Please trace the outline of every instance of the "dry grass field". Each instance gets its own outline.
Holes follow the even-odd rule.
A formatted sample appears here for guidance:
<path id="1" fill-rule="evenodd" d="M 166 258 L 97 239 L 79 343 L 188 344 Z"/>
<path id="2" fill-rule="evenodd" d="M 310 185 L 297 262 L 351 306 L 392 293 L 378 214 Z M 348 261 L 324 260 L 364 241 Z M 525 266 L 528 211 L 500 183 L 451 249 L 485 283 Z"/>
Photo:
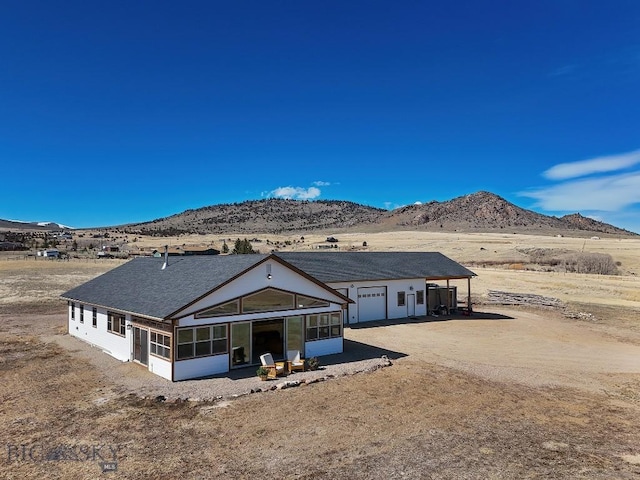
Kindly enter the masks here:
<path id="1" fill-rule="evenodd" d="M 601 239 L 597 240 L 502 234 L 447 234 L 397 232 L 336 235 L 341 249 L 361 248 L 366 241 L 368 250 L 440 251 L 476 271 L 471 293 L 478 302 L 472 317 L 445 317 L 375 323 L 344 331 L 347 341 L 389 352 L 393 366 L 291 389 L 264 392 L 216 401 L 156 401 L 135 395 L 135 379 L 118 380 L 132 369 L 114 372 L 112 360 L 65 334 L 65 305 L 57 298 L 60 293 L 122 263 L 117 260 L 0 260 L 0 428 L 4 450 L 0 459 L 0 478 L 247 479 L 251 478 L 352 479 L 503 479 L 542 478 L 583 479 L 633 479 L 640 475 L 640 240 Z M 530 248 L 611 254 L 623 275 L 603 276 L 521 269 Z M 483 304 L 490 289 L 560 298 L 563 308 Z M 327 235 L 311 234 L 304 237 L 262 235 L 254 246 L 266 254 L 277 241 L 280 249 L 310 249 L 323 243 Z M 138 239 L 137 246 L 185 243 L 221 245 L 221 237 L 198 238 Z M 100 463 L 112 461 L 117 461 L 117 471 L 103 472 Z"/>

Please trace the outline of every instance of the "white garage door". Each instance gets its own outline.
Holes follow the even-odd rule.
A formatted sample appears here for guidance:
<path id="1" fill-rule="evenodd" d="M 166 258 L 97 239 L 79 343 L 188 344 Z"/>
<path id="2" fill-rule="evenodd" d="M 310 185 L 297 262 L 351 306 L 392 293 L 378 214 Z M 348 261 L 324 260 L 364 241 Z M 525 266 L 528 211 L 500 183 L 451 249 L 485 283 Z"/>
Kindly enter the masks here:
<path id="1" fill-rule="evenodd" d="M 362 288 L 358 288 L 358 321 L 361 322 L 365 321 L 386 319 L 386 287 L 364 287 Z"/>

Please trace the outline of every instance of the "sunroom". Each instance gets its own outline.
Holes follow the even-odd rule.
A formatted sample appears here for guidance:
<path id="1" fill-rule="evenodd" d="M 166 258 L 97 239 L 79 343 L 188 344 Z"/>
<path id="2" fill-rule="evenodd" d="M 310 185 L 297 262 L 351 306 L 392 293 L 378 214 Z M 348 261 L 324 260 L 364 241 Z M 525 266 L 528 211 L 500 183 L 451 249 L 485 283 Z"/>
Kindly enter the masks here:
<path id="1" fill-rule="evenodd" d="M 270 352 L 275 360 L 284 360 L 288 350 L 298 350 L 304 356 L 316 356 L 343 352 L 342 304 L 337 296 L 332 299 L 316 297 L 270 287 L 198 310 L 187 316 L 177 319 L 175 333 L 175 356 L 173 381 L 225 372 L 231 369 L 260 364 L 260 355 Z"/>

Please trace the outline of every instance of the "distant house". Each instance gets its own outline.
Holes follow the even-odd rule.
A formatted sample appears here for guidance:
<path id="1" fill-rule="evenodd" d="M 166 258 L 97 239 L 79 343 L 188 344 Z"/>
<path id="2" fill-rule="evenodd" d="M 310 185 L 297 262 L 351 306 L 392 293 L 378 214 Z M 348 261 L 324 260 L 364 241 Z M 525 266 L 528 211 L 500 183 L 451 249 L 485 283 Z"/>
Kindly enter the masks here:
<path id="1" fill-rule="evenodd" d="M 220 251 L 214 248 L 210 247 L 187 247 L 186 245 L 183 249 L 184 255 L 219 255 Z"/>
<path id="2" fill-rule="evenodd" d="M 43 249 L 45 250 L 41 250 L 37 251 L 37 256 L 47 257 L 52 258 L 59 258 L 60 254 L 59 250 L 55 249 Z"/>
<path id="3" fill-rule="evenodd" d="M 165 252 L 170 256 L 180 256 L 187 255 L 185 256 L 198 255 L 219 255 L 220 251 L 216 249 L 211 247 L 193 246 L 184 246 L 180 247 L 169 247 L 162 249 L 155 249 L 151 252 L 154 257 L 162 257 Z"/>
<path id="4" fill-rule="evenodd" d="M 341 353 L 344 348 L 343 329 L 345 325 L 374 320 L 410 317 L 428 314 L 427 281 L 446 280 L 465 279 L 469 282 L 474 273 L 439 253 L 401 252 L 294 252 L 263 254 L 170 257 L 168 253 L 160 258 L 139 257 L 63 294 L 69 308 L 68 328 L 70 334 L 93 344 L 120 360 L 136 362 L 168 380 L 177 381 L 225 373 L 232 369 L 259 364 L 260 355 L 269 351 L 277 361 L 284 358 L 288 350 L 298 350 L 307 357 Z"/>

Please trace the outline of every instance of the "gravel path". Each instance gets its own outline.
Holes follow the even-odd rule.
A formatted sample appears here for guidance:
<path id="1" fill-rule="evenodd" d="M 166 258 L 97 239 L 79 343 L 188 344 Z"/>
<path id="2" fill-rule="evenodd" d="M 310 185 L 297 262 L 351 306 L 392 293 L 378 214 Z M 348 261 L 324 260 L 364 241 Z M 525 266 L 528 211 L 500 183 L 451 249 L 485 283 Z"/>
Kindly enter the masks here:
<path id="1" fill-rule="evenodd" d="M 44 342 L 55 342 L 80 360 L 91 364 L 105 376 L 105 387 L 101 392 L 105 402 L 115 395 L 132 394 L 143 398 L 162 399 L 166 401 L 220 401 L 232 399 L 246 394 L 297 386 L 347 375 L 372 371 L 392 364 L 383 350 L 365 345 L 354 345 L 346 340 L 345 349 L 346 353 L 321 357 L 321 368 L 315 371 L 298 372 L 276 379 L 263 381 L 255 375 L 256 366 L 239 369 L 217 376 L 209 378 L 176 382 L 171 382 L 148 371 L 145 367 L 134 362 L 122 362 L 104 353 L 98 348 L 69 335 L 43 336 Z"/>

